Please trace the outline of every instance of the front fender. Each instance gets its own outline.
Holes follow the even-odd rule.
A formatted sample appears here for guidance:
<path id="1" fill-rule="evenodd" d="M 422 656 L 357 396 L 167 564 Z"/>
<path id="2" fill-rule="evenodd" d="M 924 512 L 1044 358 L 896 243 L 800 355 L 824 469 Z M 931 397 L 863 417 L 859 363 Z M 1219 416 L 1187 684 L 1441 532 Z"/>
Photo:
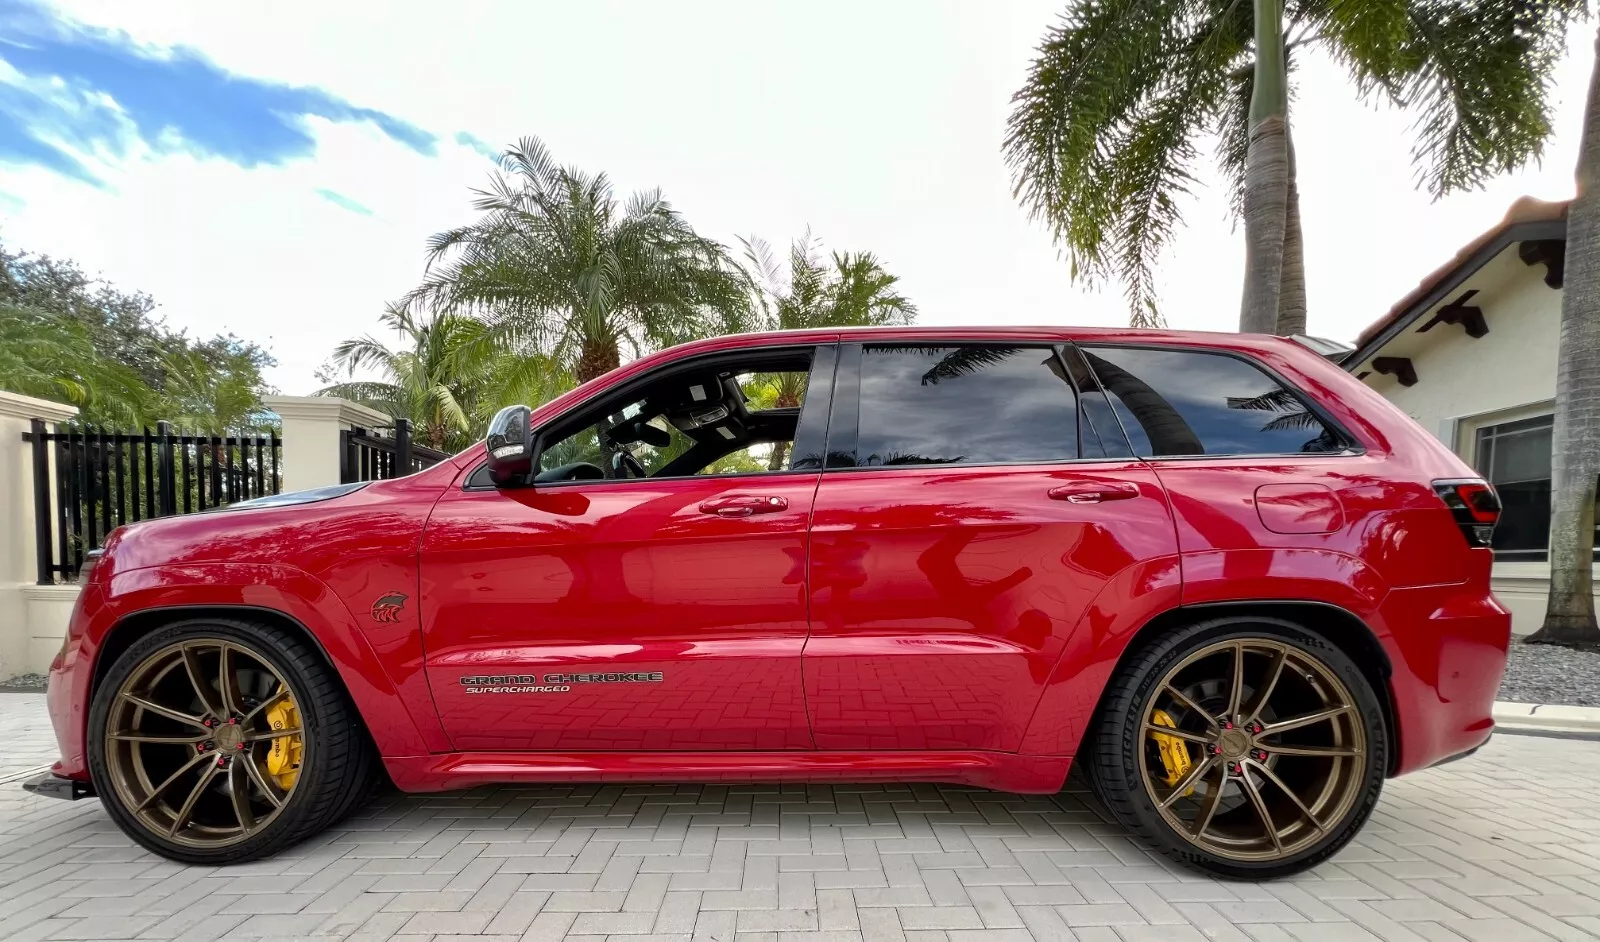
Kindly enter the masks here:
<path id="1" fill-rule="evenodd" d="M 346 687 L 382 755 L 415 755 L 449 748 L 433 711 L 419 657 L 381 659 L 366 631 L 339 596 L 318 579 L 290 565 L 254 563 L 204 563 L 117 571 L 96 593 L 85 592 L 68 634 L 67 652 L 61 666 L 70 676 L 78 742 L 73 750 L 63 743 L 63 764 L 70 772 L 75 758 L 81 764 L 91 687 L 99 654 L 112 632 L 122 629 L 130 618 L 157 612 L 180 613 L 184 610 L 226 608 L 274 612 L 303 626 L 321 648 Z"/>

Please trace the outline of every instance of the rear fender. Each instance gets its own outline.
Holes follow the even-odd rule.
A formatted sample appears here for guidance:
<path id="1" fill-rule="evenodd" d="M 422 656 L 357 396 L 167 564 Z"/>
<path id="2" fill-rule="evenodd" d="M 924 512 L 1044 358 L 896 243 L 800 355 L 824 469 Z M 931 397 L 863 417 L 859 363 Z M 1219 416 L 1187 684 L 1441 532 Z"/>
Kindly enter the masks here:
<path id="1" fill-rule="evenodd" d="M 1090 723 L 1095 707 L 1123 652 L 1134 635 L 1155 616 L 1180 604 L 1181 585 L 1178 557 L 1170 556 L 1141 562 L 1118 573 L 1100 591 L 1066 639 L 1066 645 L 1051 672 L 1018 751 L 1025 755 L 1068 756 L 1074 754 Z"/>

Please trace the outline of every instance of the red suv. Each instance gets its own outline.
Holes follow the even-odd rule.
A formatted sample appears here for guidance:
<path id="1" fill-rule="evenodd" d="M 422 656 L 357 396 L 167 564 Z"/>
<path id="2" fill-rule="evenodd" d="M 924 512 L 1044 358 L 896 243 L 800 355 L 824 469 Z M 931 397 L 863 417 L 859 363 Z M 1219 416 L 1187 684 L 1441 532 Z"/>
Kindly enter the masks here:
<path id="1" fill-rule="evenodd" d="M 99 796 L 115 821 L 143 846 L 182 862 L 223 863 L 265 856 L 338 821 L 383 771 L 404 791 L 450 790 L 490 782 L 643 781 L 941 781 L 1026 793 L 1056 793 L 1076 759 L 1118 820 L 1160 851 L 1215 874 L 1257 878 L 1302 870 L 1336 853 L 1370 815 L 1384 779 L 1468 753 L 1488 739 L 1510 622 L 1488 587 L 1496 495 L 1449 451 L 1361 383 L 1294 341 L 1269 337 L 1124 330 L 907 328 L 779 333 L 708 339 L 645 357 L 533 410 L 514 405 L 497 416 L 484 445 L 408 478 L 263 498 L 213 513 L 140 522 L 113 533 L 86 582 L 48 692 L 63 757 L 35 791 Z"/>

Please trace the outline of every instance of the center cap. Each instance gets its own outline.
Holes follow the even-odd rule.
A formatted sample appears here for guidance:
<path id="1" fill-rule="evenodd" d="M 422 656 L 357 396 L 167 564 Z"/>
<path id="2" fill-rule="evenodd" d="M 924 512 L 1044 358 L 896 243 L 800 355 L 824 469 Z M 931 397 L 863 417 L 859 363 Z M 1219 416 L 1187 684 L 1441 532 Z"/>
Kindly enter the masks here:
<path id="1" fill-rule="evenodd" d="M 214 731 L 214 740 L 219 750 L 234 750 L 244 741 L 244 731 L 239 725 L 221 725 Z"/>
<path id="2" fill-rule="evenodd" d="M 1230 759 L 1237 759 L 1242 757 L 1248 752 L 1250 745 L 1250 735 L 1242 729 L 1229 729 L 1222 732 L 1218 741 L 1218 745 L 1223 755 Z"/>

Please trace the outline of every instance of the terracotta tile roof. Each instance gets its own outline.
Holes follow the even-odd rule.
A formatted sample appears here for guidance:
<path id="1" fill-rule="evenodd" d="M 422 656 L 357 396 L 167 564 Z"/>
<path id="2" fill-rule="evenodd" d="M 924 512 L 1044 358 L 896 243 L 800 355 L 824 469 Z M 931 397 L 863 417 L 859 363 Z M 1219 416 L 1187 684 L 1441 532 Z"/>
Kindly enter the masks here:
<path id="1" fill-rule="evenodd" d="M 1570 201 L 1543 201 L 1527 195 L 1515 201 L 1501 221 L 1458 250 L 1450 260 L 1424 277 L 1414 289 L 1393 305 L 1385 315 L 1362 331 L 1356 342 L 1358 348 L 1363 347 L 1401 317 L 1482 248 L 1492 242 L 1514 226 L 1530 223 L 1562 220 L 1565 216 Z"/>

